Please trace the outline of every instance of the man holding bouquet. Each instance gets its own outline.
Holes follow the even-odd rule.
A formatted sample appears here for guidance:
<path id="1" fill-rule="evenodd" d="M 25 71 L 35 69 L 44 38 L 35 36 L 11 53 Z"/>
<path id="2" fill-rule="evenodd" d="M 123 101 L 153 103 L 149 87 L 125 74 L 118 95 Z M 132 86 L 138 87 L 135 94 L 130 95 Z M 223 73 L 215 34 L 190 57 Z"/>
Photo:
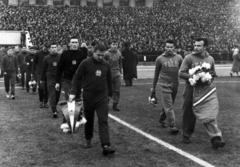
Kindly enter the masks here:
<path id="1" fill-rule="evenodd" d="M 199 38 L 195 40 L 194 51 L 190 54 L 185 57 L 179 71 L 179 77 L 186 80 L 185 88 L 183 94 L 184 102 L 182 108 L 183 113 L 182 118 L 183 142 L 187 144 L 191 143 L 190 138 L 194 131 L 195 123 L 197 118 L 202 122 L 207 132 L 211 139 L 212 148 L 216 150 L 221 147 L 224 147 L 225 143 L 222 139 L 222 134 L 217 125 L 217 115 L 219 110 L 219 106 L 216 92 L 216 88 L 212 82 L 215 75 L 216 76 L 214 63 L 214 59 L 210 56 L 206 50 L 208 44 L 208 40 L 204 38 Z"/>

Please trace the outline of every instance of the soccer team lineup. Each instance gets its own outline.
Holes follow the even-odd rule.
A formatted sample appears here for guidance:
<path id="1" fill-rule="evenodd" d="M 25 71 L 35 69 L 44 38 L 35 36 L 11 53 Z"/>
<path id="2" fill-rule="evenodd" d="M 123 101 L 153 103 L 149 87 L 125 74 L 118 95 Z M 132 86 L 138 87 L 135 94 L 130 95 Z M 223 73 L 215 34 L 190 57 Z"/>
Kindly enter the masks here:
<path id="1" fill-rule="evenodd" d="M 233 30 L 225 29 L 229 24 L 223 19 L 237 17 L 239 2 L 232 0 L 215 0 L 199 1 L 194 5 L 193 1 L 154 0 L 146 1 L 139 0 L 129 1 L 120 0 L 116 9 L 105 4 L 117 5 L 115 0 L 110 1 L 98 0 L 95 7 L 90 7 L 89 3 L 94 6 L 95 1 L 82 1 L 50 0 L 35 2 L 28 0 L 8 1 L 0 0 L 0 147 L 0 167 L 30 166 L 45 167 L 79 166 L 84 167 L 98 166 L 103 167 L 163 167 L 167 166 L 172 167 L 236 167 L 240 166 L 240 133 L 239 94 L 240 48 L 238 35 L 234 36 L 230 33 L 237 33 L 239 26 L 231 22 Z M 219 28 L 212 28 L 214 21 L 205 24 L 202 18 L 208 16 L 212 19 L 213 14 L 218 20 Z M 185 28 L 199 24 L 199 30 L 192 28 L 186 37 L 182 33 L 187 33 L 186 29 L 181 29 L 181 21 L 185 24 Z M 38 17 L 40 21 L 25 19 L 26 10 Z M 55 14 L 66 21 L 59 26 L 54 18 Z M 159 31 L 155 29 L 159 22 L 162 22 L 161 32 L 164 36 L 158 37 Z M 16 23 L 19 18 L 15 14 L 19 14 L 20 20 L 29 24 L 25 29 L 21 23 Z M 171 19 L 177 20 L 168 22 L 165 17 L 169 11 L 172 15 Z M 194 17 L 186 15 L 187 7 L 193 13 Z M 218 15 L 217 11 L 212 9 L 217 6 L 224 17 Z M 134 26 L 137 22 L 141 23 L 141 17 L 143 25 L 138 28 Z M 162 17 L 151 24 L 151 17 L 155 18 Z M 111 20 L 105 12 L 109 10 L 112 16 Z M 177 16 L 172 13 L 173 8 L 181 16 Z M 39 28 L 46 22 L 45 31 Z M 82 20 L 73 21 L 82 14 Z M 56 27 L 51 30 L 52 23 L 56 23 Z M 221 11 L 224 6 L 228 12 Z M 128 36 L 121 34 L 124 30 Z M 213 29 L 216 35 L 210 34 Z M 149 27 L 154 28 L 147 33 Z M 56 33 L 51 31 L 57 27 Z M 68 18 L 74 19 L 67 23 Z M 163 16 L 157 10 L 164 12 Z M 192 20 L 195 16 L 197 23 Z M 130 7 L 124 6 L 126 2 Z M 145 20 L 147 14 L 149 21 Z M 82 7 L 84 3 L 88 6 Z M 209 15 L 204 14 L 209 11 Z"/>

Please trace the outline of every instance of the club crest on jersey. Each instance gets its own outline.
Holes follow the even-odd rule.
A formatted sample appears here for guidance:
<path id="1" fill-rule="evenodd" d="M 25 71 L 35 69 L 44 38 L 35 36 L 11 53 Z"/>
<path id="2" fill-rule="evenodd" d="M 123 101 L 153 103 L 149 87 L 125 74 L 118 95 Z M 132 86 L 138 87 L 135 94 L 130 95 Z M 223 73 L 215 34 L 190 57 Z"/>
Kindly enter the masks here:
<path id="1" fill-rule="evenodd" d="M 53 66 L 57 66 L 57 62 L 53 62 Z"/>
<path id="2" fill-rule="evenodd" d="M 74 65 L 78 64 L 77 63 L 76 60 L 73 60 L 72 63 Z"/>
<path id="3" fill-rule="evenodd" d="M 95 74 L 97 74 L 95 75 L 100 77 L 102 73 L 100 70 L 96 70 Z"/>

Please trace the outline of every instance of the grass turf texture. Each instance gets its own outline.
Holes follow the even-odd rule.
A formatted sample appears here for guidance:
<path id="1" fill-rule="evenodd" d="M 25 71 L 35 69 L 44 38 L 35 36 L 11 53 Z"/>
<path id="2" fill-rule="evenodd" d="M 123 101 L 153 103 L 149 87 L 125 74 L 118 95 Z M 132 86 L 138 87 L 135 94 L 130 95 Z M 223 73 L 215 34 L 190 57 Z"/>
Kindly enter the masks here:
<path id="1" fill-rule="evenodd" d="M 116 148 L 116 152 L 114 156 L 109 156 L 105 157 L 101 154 L 101 150 L 98 133 L 97 118 L 95 124 L 94 137 L 92 143 L 94 148 L 86 149 L 83 146 L 84 142 L 83 127 L 81 126 L 76 134 L 72 135 L 62 133 L 60 126 L 62 118 L 53 119 L 50 109 L 42 109 L 38 108 L 39 103 L 37 93 L 28 93 L 24 90 L 16 89 L 16 101 L 6 99 L 4 89 L 0 89 L 0 119 L 1 117 L 0 126 L 0 167 L 28 166 L 73 167 L 77 166 L 86 167 L 91 166 L 108 167 L 112 166 L 127 167 L 140 166 L 167 167 L 181 167 L 189 166 L 194 167 L 200 166 L 192 161 L 146 138 L 109 118 L 110 132 L 112 145 Z M 238 81 L 240 81 L 238 78 L 219 78 L 216 79 L 217 90 L 220 107 L 218 122 L 219 127 L 222 131 L 224 140 L 228 143 L 225 148 L 217 151 L 212 150 L 208 136 L 200 122 L 196 122 L 195 132 L 192 138 L 192 143 L 188 145 L 182 143 L 182 135 L 173 136 L 169 133 L 169 129 L 163 129 L 158 122 L 161 107 L 159 85 L 157 87 L 157 96 L 159 100 L 158 106 L 154 107 L 148 104 L 152 79 L 134 81 L 134 87 L 122 87 L 121 93 L 120 112 L 112 112 L 112 101 L 109 106 L 111 114 L 150 134 L 216 166 L 226 166 L 230 167 L 239 166 L 240 162 L 240 143 L 239 145 L 240 134 L 239 130 L 240 124 L 240 117 L 239 110 L 240 106 L 239 99 L 239 93 L 240 89 Z M 180 129 L 181 121 L 181 116 L 182 94 L 184 84 L 180 84 L 179 91 L 174 107 L 177 121 L 177 125 Z M 221 82 L 226 80 L 227 83 Z"/>

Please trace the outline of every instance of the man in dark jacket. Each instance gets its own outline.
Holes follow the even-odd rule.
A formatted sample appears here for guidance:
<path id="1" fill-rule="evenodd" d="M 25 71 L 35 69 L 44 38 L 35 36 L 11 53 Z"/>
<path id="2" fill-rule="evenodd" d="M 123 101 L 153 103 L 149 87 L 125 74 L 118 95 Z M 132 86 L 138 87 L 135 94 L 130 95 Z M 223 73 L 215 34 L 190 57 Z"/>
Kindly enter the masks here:
<path id="1" fill-rule="evenodd" d="M 80 49 L 82 51 L 87 55 L 88 53 L 88 48 L 86 44 L 87 43 L 82 43 Z"/>
<path id="2" fill-rule="evenodd" d="M 14 49 L 14 55 L 17 59 L 19 52 L 20 54 L 20 49 L 21 49 L 17 44 Z M 19 78 L 19 77 L 16 76 L 16 84 L 19 86 L 21 86 L 21 82 Z"/>
<path id="3" fill-rule="evenodd" d="M 134 57 L 133 65 L 134 71 L 134 79 L 135 79 L 139 78 L 137 76 L 137 70 L 138 60 L 138 56 L 136 52 L 134 50 L 133 54 L 134 52 L 133 56 L 134 54 L 133 58 Z"/>
<path id="4" fill-rule="evenodd" d="M 42 69 L 43 60 L 48 54 L 49 56 L 49 52 L 48 50 L 49 46 L 45 44 L 42 48 L 42 50 L 36 53 L 35 57 L 34 58 L 33 69 L 32 74 L 36 74 L 37 78 L 38 88 L 39 99 L 40 103 L 39 107 L 42 108 L 48 108 L 48 103 L 47 105 L 48 99 L 47 84 L 46 77 L 44 81 L 45 81 L 44 84 L 40 84 Z"/>
<path id="5" fill-rule="evenodd" d="M 125 81 L 125 86 L 132 86 L 132 80 L 134 77 L 134 53 L 135 52 L 131 51 L 130 46 L 130 42 L 125 42 L 124 44 L 124 48 L 122 52 L 122 56 L 123 58 L 122 62 L 123 70 L 123 77 Z"/>
<path id="6" fill-rule="evenodd" d="M 7 51 L 7 55 L 5 55 L 2 59 L 1 63 L 1 67 L 4 77 L 4 83 L 5 87 L 6 95 L 7 98 L 11 98 L 13 101 L 15 98 L 15 87 L 16 75 L 18 72 L 18 68 L 17 59 L 15 55 L 14 57 L 14 52 L 12 48 L 11 48 Z M 11 97 L 9 94 L 9 85 L 11 81 Z"/>
<path id="7" fill-rule="evenodd" d="M 47 78 L 48 99 L 49 104 L 53 113 L 53 118 L 56 118 L 58 112 L 56 106 L 59 100 L 60 95 L 60 91 L 56 91 L 55 89 L 56 79 L 57 70 L 58 62 L 60 58 L 60 56 L 57 52 L 57 45 L 53 43 L 50 47 L 50 54 L 44 58 L 43 62 L 41 79 L 40 84 L 45 84 L 45 78 Z"/>
<path id="8" fill-rule="evenodd" d="M 22 47 L 22 48 L 21 52 L 17 55 L 18 63 L 18 65 L 20 69 L 21 78 L 21 82 L 22 90 L 24 90 L 25 84 L 25 78 L 26 78 L 25 76 L 26 72 L 26 68 L 27 66 L 25 61 L 26 55 L 27 57 L 28 51 L 27 52 L 26 47 Z"/>
<path id="9" fill-rule="evenodd" d="M 94 118 L 94 114 L 96 110 L 98 118 L 99 133 L 104 155 L 112 154 L 116 151 L 110 147 L 110 142 L 108 120 L 108 96 L 112 96 L 112 88 L 111 75 L 111 71 L 109 63 L 104 60 L 103 59 L 106 49 L 105 45 L 101 44 L 97 44 L 94 49 L 94 52 L 92 57 L 84 60 L 80 65 L 77 71 L 74 76 L 72 83 L 70 96 L 69 97 L 69 101 L 73 101 L 76 97 L 77 92 L 79 87 L 84 89 L 83 90 L 84 113 L 88 123 L 85 124 L 85 137 L 86 141 L 85 148 L 91 148 L 91 140 L 93 136 Z"/>
<path id="10" fill-rule="evenodd" d="M 2 47 L 1 51 L 0 49 L 0 62 L 1 64 L 2 57 L 7 54 L 7 49 L 5 47 Z M 3 73 L 1 69 L 0 72 L 1 70 L 0 78 L 4 77 L 3 76 Z"/>
<path id="11" fill-rule="evenodd" d="M 27 54 L 25 58 L 24 65 L 25 63 L 27 67 L 26 68 L 26 90 L 28 93 L 30 88 L 29 84 L 29 80 L 30 82 L 31 80 L 32 79 L 36 80 L 36 75 L 32 73 L 33 69 L 33 64 L 35 53 L 35 48 L 33 45 L 31 48 L 30 46 L 29 54 Z M 33 91 L 34 93 L 36 90 L 36 88 L 34 88 Z"/>
<path id="12" fill-rule="evenodd" d="M 55 89 L 58 91 L 60 91 L 60 83 L 62 83 L 62 88 L 65 94 L 65 100 L 68 100 L 69 98 L 69 94 L 71 87 L 71 83 L 74 75 L 77 70 L 78 67 L 83 60 L 87 58 L 87 55 L 83 52 L 80 50 L 78 50 L 79 46 L 79 43 L 78 38 L 74 37 L 73 36 L 70 40 L 69 47 L 70 45 L 70 50 L 67 50 L 62 53 L 57 67 L 57 72 Z M 77 98 L 80 98 L 81 89 L 79 88 L 77 92 Z M 63 118 L 63 123 L 67 122 L 66 121 L 64 117 Z"/>

